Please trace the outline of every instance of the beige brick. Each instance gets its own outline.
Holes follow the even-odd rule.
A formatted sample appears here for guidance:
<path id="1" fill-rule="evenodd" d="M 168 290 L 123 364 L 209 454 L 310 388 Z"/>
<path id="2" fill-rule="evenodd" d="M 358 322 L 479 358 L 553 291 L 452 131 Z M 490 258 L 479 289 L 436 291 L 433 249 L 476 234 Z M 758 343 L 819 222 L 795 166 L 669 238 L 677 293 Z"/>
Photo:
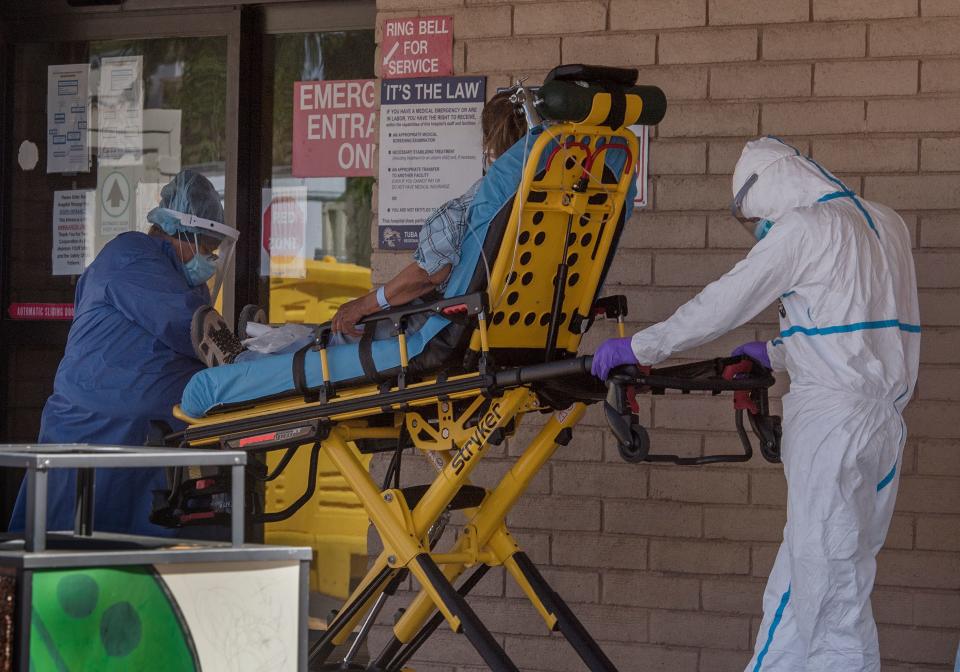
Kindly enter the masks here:
<path id="1" fill-rule="evenodd" d="M 762 32 L 762 58 L 770 60 L 792 60 L 861 57 L 866 55 L 866 26 L 862 24 L 807 24 L 803 25 L 777 26 L 765 27 Z"/>
<path id="2" fill-rule="evenodd" d="M 960 590 L 960 555 L 953 553 L 940 553 L 921 551 L 885 550 L 879 555 L 878 562 L 877 583 L 880 585 L 906 587 L 943 589 Z"/>
<path id="3" fill-rule="evenodd" d="M 914 594 L 914 624 L 922 626 L 960 628 L 960 594 L 955 592 L 947 593 L 928 593 L 919 591 Z"/>
<path id="4" fill-rule="evenodd" d="M 680 103 L 672 106 L 664 120 L 658 127 L 659 137 L 672 137 L 727 136 L 750 136 L 756 134 L 758 125 L 758 107 L 754 104 L 724 103 Z"/>
<path id="5" fill-rule="evenodd" d="M 916 545 L 918 549 L 960 552 L 960 516 L 923 516 L 917 518 L 917 532 Z M 954 489 L 960 489 L 955 478 L 953 479 Z M 956 508 L 952 513 L 957 513 Z"/>
<path id="6" fill-rule="evenodd" d="M 706 467 L 694 470 L 673 468 L 651 469 L 650 480 L 650 496 L 657 499 L 687 502 L 699 502 L 711 504 L 730 503 L 746 503 L 748 495 L 748 478 L 746 472 L 738 472 L 727 469 Z"/>
<path id="7" fill-rule="evenodd" d="M 781 540 L 783 528 L 786 518 L 786 509 L 770 509 L 753 506 L 740 508 L 730 507 L 708 507 L 704 508 L 704 537 L 740 541 L 766 541 L 775 542 Z"/>
<path id="8" fill-rule="evenodd" d="M 535 4 L 514 6 L 514 16 L 513 25 L 515 34 L 567 34 L 581 32 L 591 32 L 604 30 L 606 26 L 606 5 L 598 0 L 576 0 L 565 2 L 539 2 Z"/>
<path id="9" fill-rule="evenodd" d="M 702 287 L 720 277 L 731 269 L 744 255 L 740 253 L 716 252 L 711 251 L 706 253 L 670 254 L 657 254 L 654 278 L 654 284 L 662 286 L 683 286 Z"/>
<path id="10" fill-rule="evenodd" d="M 501 597 L 496 599 L 478 598 L 471 592 L 469 600 L 471 606 L 483 622 L 494 632 L 536 636 L 544 634 L 544 625 L 543 621 L 530 602 L 525 599 L 508 599 Z M 646 634 L 645 623 L 643 623 L 644 631 L 644 638 Z M 582 607 L 578 607 L 577 613 L 581 612 Z"/>
<path id="11" fill-rule="evenodd" d="M 721 612 L 742 615 L 762 615 L 762 598 L 765 582 L 757 579 L 704 579 L 702 583 L 702 602 L 704 611 Z"/>
<path id="12" fill-rule="evenodd" d="M 471 477 L 472 483 L 492 490 L 503 478 L 513 465 L 513 460 L 485 459 L 478 463 Z M 550 478 L 549 469 L 543 469 L 538 472 L 529 484 L 527 492 L 534 494 L 548 494 L 550 490 Z M 425 471 L 428 477 L 418 481 L 427 483 L 432 480 L 432 467 L 428 467 Z"/>
<path id="13" fill-rule="evenodd" d="M 813 21 L 820 21 L 859 19 L 876 19 L 917 16 L 917 0 L 884 0 L 878 3 L 873 0 L 813 0 Z"/>
<path id="14" fill-rule="evenodd" d="M 904 131 L 914 133 L 922 131 L 960 131 L 960 114 L 957 114 L 960 98 L 949 99 L 937 98 L 939 99 L 887 100 L 869 101 L 867 105 L 867 130 L 871 132 L 891 132 Z"/>
<path id="15" fill-rule="evenodd" d="M 960 16 L 960 3 L 955 0 L 921 0 L 921 15 L 925 17 L 932 16 Z"/>
<path id="16" fill-rule="evenodd" d="M 781 135 L 798 134 L 816 135 L 861 132 L 865 129 L 864 104 L 858 101 L 811 101 L 803 102 L 763 103 L 761 131 L 765 134 Z"/>
<path id="17" fill-rule="evenodd" d="M 762 545 L 753 545 L 751 548 L 751 576 L 758 577 L 767 578 L 772 568 L 779 549 L 779 544 L 764 544 Z"/>
<path id="18" fill-rule="evenodd" d="M 949 214 L 947 215 L 931 215 L 923 217 L 921 240 L 923 247 L 960 247 L 960 214 Z"/>
<path id="19" fill-rule="evenodd" d="M 953 251 L 949 252 L 921 252 L 914 255 L 919 286 L 927 288 L 939 288 L 960 287 L 960 251 Z"/>
<path id="20" fill-rule="evenodd" d="M 600 530 L 600 500 L 591 500 L 557 497 L 523 498 L 511 512 L 508 519 L 510 525 L 514 527 L 525 528 L 574 530 Z"/>
<path id="21" fill-rule="evenodd" d="M 729 672 L 733 670 L 742 670 L 746 668 L 752 656 L 752 652 L 742 651 L 733 651 L 714 649 L 701 649 L 699 667 L 697 668 L 698 672 Z"/>
<path id="22" fill-rule="evenodd" d="M 663 33 L 659 37 L 659 62 L 664 64 L 677 63 L 720 63 L 730 61 L 748 61 L 757 59 L 757 31 L 753 29 L 711 29 Z"/>
<path id="23" fill-rule="evenodd" d="M 925 172 L 946 171 L 960 171 L 960 138 L 922 138 L 921 143 L 921 170 Z M 960 68 L 957 73 L 960 75 Z"/>
<path id="24" fill-rule="evenodd" d="M 657 86 L 663 90 L 669 102 L 670 108 L 669 114 L 672 114 L 674 101 L 703 99 L 707 96 L 708 68 L 704 66 L 655 66 L 657 67 L 638 68 L 638 83 Z"/>
<path id="25" fill-rule="evenodd" d="M 960 388 L 956 384 L 956 370 L 951 368 L 938 368 L 922 367 L 921 382 L 919 389 L 919 398 L 926 400 L 945 400 L 960 401 Z"/>
<path id="26" fill-rule="evenodd" d="M 920 442 L 918 456 L 918 472 L 922 474 L 960 476 L 960 446 L 954 441 L 925 440 Z"/>
<path id="27" fill-rule="evenodd" d="M 634 0 L 610 0 L 610 24 L 618 29 L 631 30 L 646 30 L 666 28 L 678 28 L 706 25 L 706 5 L 704 0 L 645 0 L 641 3 Z"/>
<path id="28" fill-rule="evenodd" d="M 396 11 L 405 10 L 406 15 L 411 15 L 411 10 L 418 10 L 442 8 L 448 10 L 455 6 L 464 5 L 463 0 L 426 0 L 413 2 L 410 0 L 378 0 L 377 5 L 378 13 L 389 11 Z"/>
<path id="29" fill-rule="evenodd" d="M 686 395 L 670 394 L 654 398 L 654 426 L 660 428 L 678 428 L 704 430 L 708 431 L 729 428 L 732 420 L 732 400 L 725 397 L 713 397 L 701 394 Z M 706 469 L 700 472 L 707 473 Z"/>
<path id="30" fill-rule="evenodd" d="M 639 570 L 646 569 L 647 561 L 647 539 L 635 536 L 596 534 L 566 533 L 553 534 L 551 565 L 556 566 L 591 567 L 601 566 L 617 569 L 630 569 Z"/>
<path id="31" fill-rule="evenodd" d="M 591 430 L 581 424 L 574 429 L 574 435 L 569 445 L 559 447 L 553 458 L 554 463 L 565 461 L 598 461 L 602 459 L 603 449 L 604 433 L 596 430 Z M 518 456 L 523 453 L 536 434 L 540 431 L 540 427 L 528 427 L 522 426 L 512 438 L 508 439 L 508 450 L 510 455 Z"/>
<path id="32" fill-rule="evenodd" d="M 668 540 L 653 539 L 650 543 L 650 565 L 652 570 L 704 574 L 747 574 L 749 570 L 749 549 L 742 544 L 725 544 L 714 541 L 708 542 Z"/>
<path id="33" fill-rule="evenodd" d="M 636 642 L 647 642 L 648 638 L 649 611 L 644 609 L 628 608 L 621 606 L 612 606 L 588 604 L 578 606 L 576 613 L 577 617 L 591 634 L 597 639 L 607 641 Z M 538 625 L 543 630 L 542 620 Z"/>
<path id="34" fill-rule="evenodd" d="M 928 364 L 952 364 L 956 362 L 957 353 L 960 348 L 960 330 L 954 329 L 939 329 L 928 327 L 923 329 L 923 336 L 921 342 L 921 363 Z"/>
<path id="35" fill-rule="evenodd" d="M 952 175 L 902 175 L 898 176 L 869 176 L 865 178 L 864 196 L 881 202 L 895 209 L 923 210 L 928 209 L 953 209 L 960 208 L 960 189 L 957 189 L 957 177 Z"/>
<path id="36" fill-rule="evenodd" d="M 662 249 L 704 248 L 706 235 L 706 217 L 701 215 L 674 215 L 645 212 L 627 225 L 621 237 L 620 248 Z"/>
<path id="37" fill-rule="evenodd" d="M 938 60 L 923 60 L 921 67 L 921 91 L 939 93 L 960 91 L 960 60 Z"/>
<path id="38" fill-rule="evenodd" d="M 554 491 L 569 496 L 581 495 L 586 496 L 598 496 L 624 498 L 646 498 L 647 488 L 645 474 L 621 465 L 566 463 L 557 463 L 552 466 Z"/>
<path id="39" fill-rule="evenodd" d="M 730 179 L 725 176 L 663 176 L 655 179 L 655 202 L 658 210 L 722 210 L 729 202 Z"/>
<path id="40" fill-rule="evenodd" d="M 629 305 L 643 306 L 643 319 L 652 322 L 659 321 L 667 318 L 682 304 L 694 296 L 696 292 L 688 289 L 677 290 L 671 289 L 656 288 L 633 291 L 628 294 Z"/>
<path id="41" fill-rule="evenodd" d="M 616 667 L 621 670 L 632 670 L 638 661 L 642 661 L 644 672 L 676 672 L 695 669 L 697 664 L 697 652 L 693 650 L 668 647 L 631 645 L 611 643 L 604 645 L 604 649 Z M 583 666 L 581 662 L 578 672 L 583 671 Z"/>
<path id="42" fill-rule="evenodd" d="M 660 453 L 674 454 L 684 457 L 694 457 L 702 455 L 702 437 L 697 433 L 691 432 L 687 433 L 670 431 L 647 429 L 651 442 L 654 451 Z M 606 459 L 611 462 L 622 463 L 622 459 L 616 447 L 611 446 Z M 627 329 L 628 333 L 633 330 Z M 641 395 L 647 397 L 651 395 Z M 649 467 L 645 468 L 649 471 Z"/>
<path id="43" fill-rule="evenodd" d="M 709 0 L 709 24 L 714 25 L 726 25 L 772 23 L 803 22 L 809 20 L 809 0 Z"/>
<path id="44" fill-rule="evenodd" d="M 898 660 L 908 660 L 912 662 L 943 665 L 952 664 L 957 653 L 957 640 L 955 632 L 948 631 L 928 630 L 898 626 L 879 626 L 878 632 L 881 649 L 885 655 Z"/>
<path id="45" fill-rule="evenodd" d="M 893 515 L 884 546 L 884 548 L 893 549 L 910 549 L 914 547 L 914 526 L 915 522 L 913 516 L 900 514 Z"/>
<path id="46" fill-rule="evenodd" d="M 651 284 L 651 255 L 632 250 L 620 250 L 614 258 L 604 284 L 611 290 L 615 285 L 640 285 Z"/>
<path id="47" fill-rule="evenodd" d="M 930 289 L 919 291 L 921 321 L 923 325 L 936 326 L 960 326 L 960 315 L 957 310 L 956 292 L 949 290 L 937 290 Z"/>
<path id="48" fill-rule="evenodd" d="M 883 624 L 913 625 L 913 614 L 913 594 L 907 591 L 882 588 L 877 588 L 871 594 L 871 603 L 876 621 Z"/>
<path id="49" fill-rule="evenodd" d="M 711 141 L 709 145 L 708 173 L 715 174 L 723 174 L 728 176 L 732 175 L 736 164 L 749 137 L 740 139 L 728 140 L 719 140 Z"/>
<path id="50" fill-rule="evenodd" d="M 751 472 L 749 476 L 750 482 L 750 500 L 751 504 L 782 506 L 786 506 L 786 481 L 782 471 L 765 471 Z"/>
<path id="51" fill-rule="evenodd" d="M 960 19 L 933 18 L 935 19 L 919 19 L 871 24 L 869 51 L 871 56 L 891 56 L 920 54 L 956 56 L 956 36 L 960 26 Z"/>
<path id="52" fill-rule="evenodd" d="M 452 11 L 454 32 L 454 37 L 456 41 L 473 38 L 492 37 L 503 37 L 509 35 L 511 31 L 511 12 L 509 6 L 491 6 L 487 7 L 475 7 L 459 8 Z"/>
<path id="53" fill-rule="evenodd" d="M 960 488 L 955 478 L 940 477 L 906 476 L 900 480 L 899 492 L 897 502 L 897 510 L 901 511 L 925 513 L 960 513 Z"/>
<path id="54" fill-rule="evenodd" d="M 861 96 L 906 95 L 918 92 L 919 68 L 918 61 L 904 61 L 890 60 L 883 61 L 826 62 L 816 64 L 814 76 L 814 96 L 839 96 L 848 97 Z"/>
<path id="55" fill-rule="evenodd" d="M 656 36 L 643 34 L 612 34 L 607 33 L 600 35 L 572 36 L 563 36 L 561 43 L 562 63 L 590 63 L 595 62 L 599 54 L 603 54 L 603 65 L 630 67 L 654 63 L 656 52 Z"/>
<path id="56" fill-rule="evenodd" d="M 530 558 L 536 565 L 544 565 L 549 563 L 550 545 L 550 534 L 545 532 L 511 531 L 512 535 L 519 546 Z"/>
<path id="57" fill-rule="evenodd" d="M 702 174 L 706 172 L 706 142 L 675 142 L 659 140 L 650 145 L 650 173 L 654 175 L 677 174 Z"/>
<path id="58" fill-rule="evenodd" d="M 599 599 L 599 574 L 595 571 L 564 569 L 558 569 L 551 567 L 539 567 L 540 572 L 551 586 L 567 603 L 597 603 Z M 506 591 L 507 597 L 514 598 L 525 597 L 517 583 L 508 577 Z"/>
<path id="59" fill-rule="evenodd" d="M 812 157 L 822 165 L 835 172 L 916 172 L 918 159 L 917 140 L 910 138 L 863 138 L 843 137 L 835 138 L 815 139 L 812 144 Z"/>
<path id="60" fill-rule="evenodd" d="M 603 504 L 604 508 L 604 530 L 611 533 L 674 537 L 702 537 L 702 507 L 671 502 L 606 500 Z M 621 470 L 630 468 L 625 466 L 620 466 Z"/>
<path id="61" fill-rule="evenodd" d="M 467 44 L 467 71 L 472 72 L 494 72 L 501 71 L 512 72 L 521 64 L 528 69 L 535 68 L 551 69 L 560 61 L 560 38 L 544 37 L 542 38 L 521 38 L 480 40 Z"/>
<path id="62" fill-rule="evenodd" d="M 635 572 L 609 571 L 603 575 L 603 603 L 608 604 L 654 608 L 658 607 L 675 609 L 694 610 L 698 609 L 700 600 L 700 585 L 698 580 L 694 579 L 663 576 Z"/>
<path id="63" fill-rule="evenodd" d="M 711 70 L 710 95 L 711 99 L 733 99 L 738 100 L 754 98 L 804 97 L 810 95 L 811 85 L 811 66 L 807 64 L 748 64 L 750 65 L 714 66 Z"/>
<path id="64" fill-rule="evenodd" d="M 747 648 L 750 626 L 749 618 L 671 611 L 656 611 L 651 614 L 649 629 L 651 642 L 672 645 L 703 647 L 716 647 L 723 646 L 742 649 Z"/>

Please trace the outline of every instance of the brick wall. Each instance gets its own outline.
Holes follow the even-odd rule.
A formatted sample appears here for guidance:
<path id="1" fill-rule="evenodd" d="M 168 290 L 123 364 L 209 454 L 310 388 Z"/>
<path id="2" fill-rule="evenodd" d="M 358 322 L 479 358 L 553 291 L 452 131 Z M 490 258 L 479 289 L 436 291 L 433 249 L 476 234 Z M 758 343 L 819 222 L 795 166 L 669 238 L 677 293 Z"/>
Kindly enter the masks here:
<path id="1" fill-rule="evenodd" d="M 953 377 L 960 372 L 960 20 L 959 0 L 574 0 L 570 2 L 466 0 L 378 0 L 379 19 L 420 13 L 454 15 L 456 73 L 488 75 L 488 92 L 523 74 L 536 80 L 558 62 L 589 62 L 638 67 L 641 81 L 663 87 L 671 105 L 651 144 L 651 207 L 632 216 L 607 288 L 629 294 L 633 331 L 665 317 L 745 254 L 752 240 L 724 211 L 730 196 L 730 175 L 744 141 L 766 133 L 784 136 L 843 177 L 858 193 L 898 209 L 914 236 L 924 330 L 920 382 L 906 413 L 909 431 L 896 514 L 879 565 L 874 601 L 886 672 L 951 670 L 960 628 L 960 396 Z M 757 459 L 746 465 L 693 468 L 633 466 L 619 462 L 613 440 L 593 407 L 569 446 L 562 448 L 508 521 L 528 550 L 623 670 L 740 671 L 748 659 L 760 620 L 760 594 L 786 520 L 783 470 Z M 542 623 L 501 573 L 492 571 L 471 601 L 524 670 L 583 670 L 570 649 L 546 636 Z M 641 399 L 654 444 L 660 450 L 692 454 L 736 448 L 729 399 L 664 397 Z M 464 639 L 446 633 L 424 649 L 418 672 L 477 670 L 478 660 Z M 741 342 L 773 335 L 776 312 L 767 309 L 758 320 L 685 357 L 722 355 Z M 502 470 L 533 430 L 526 429 L 486 463 L 487 478 Z M 407 260 L 405 255 L 374 254 L 375 278 L 382 282 Z M 585 352 L 613 333 L 600 327 L 587 338 Z"/>

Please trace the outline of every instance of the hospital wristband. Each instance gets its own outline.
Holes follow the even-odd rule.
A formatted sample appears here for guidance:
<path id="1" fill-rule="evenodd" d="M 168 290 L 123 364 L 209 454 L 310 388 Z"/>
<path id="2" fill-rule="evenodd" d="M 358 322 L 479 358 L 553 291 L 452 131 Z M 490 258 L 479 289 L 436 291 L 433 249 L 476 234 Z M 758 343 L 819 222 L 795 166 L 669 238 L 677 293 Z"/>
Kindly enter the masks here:
<path id="1" fill-rule="evenodd" d="M 387 300 L 385 294 L 385 285 L 381 285 L 376 292 L 376 300 L 380 309 L 385 310 L 389 309 L 391 306 Z"/>

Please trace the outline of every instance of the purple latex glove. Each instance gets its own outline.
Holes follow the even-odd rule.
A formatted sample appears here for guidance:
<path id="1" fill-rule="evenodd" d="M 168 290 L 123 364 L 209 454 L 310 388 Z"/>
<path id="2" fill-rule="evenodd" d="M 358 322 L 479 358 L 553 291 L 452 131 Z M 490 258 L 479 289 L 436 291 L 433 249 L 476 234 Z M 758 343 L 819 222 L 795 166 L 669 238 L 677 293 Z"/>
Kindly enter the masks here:
<path id="1" fill-rule="evenodd" d="M 767 343 L 764 341 L 752 341 L 739 346 L 731 353 L 731 356 L 746 355 L 750 357 L 758 362 L 768 369 L 772 369 L 767 350 Z"/>
<path id="2" fill-rule="evenodd" d="M 602 343 L 593 356 L 592 374 L 602 380 L 606 380 L 611 369 L 618 366 L 630 364 L 635 365 L 639 364 L 633 352 L 631 345 L 632 337 L 609 339 Z"/>

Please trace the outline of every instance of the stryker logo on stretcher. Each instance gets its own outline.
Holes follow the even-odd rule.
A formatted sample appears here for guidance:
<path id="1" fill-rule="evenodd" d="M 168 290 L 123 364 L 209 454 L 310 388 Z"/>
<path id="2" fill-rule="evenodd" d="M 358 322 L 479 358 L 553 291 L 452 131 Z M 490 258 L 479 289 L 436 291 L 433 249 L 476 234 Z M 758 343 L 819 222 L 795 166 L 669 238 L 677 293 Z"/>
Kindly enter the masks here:
<path id="1" fill-rule="evenodd" d="M 454 455 L 451 464 L 455 474 L 459 475 L 471 460 L 485 448 L 485 441 L 502 420 L 499 403 L 494 402 L 489 410 L 479 422 L 474 434 L 468 439 Z"/>

